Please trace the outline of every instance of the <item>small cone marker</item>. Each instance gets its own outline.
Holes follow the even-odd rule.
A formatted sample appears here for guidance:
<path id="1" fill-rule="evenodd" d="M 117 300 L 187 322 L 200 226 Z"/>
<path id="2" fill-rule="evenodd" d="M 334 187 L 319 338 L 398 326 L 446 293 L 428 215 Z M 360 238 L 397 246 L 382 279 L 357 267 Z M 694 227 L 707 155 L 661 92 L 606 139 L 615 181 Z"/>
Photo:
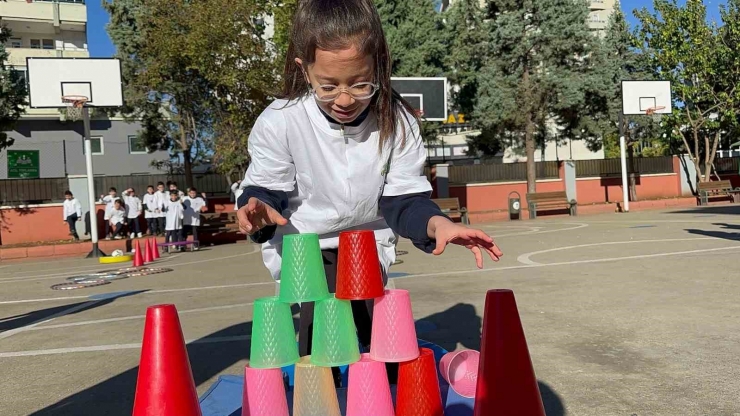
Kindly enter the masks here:
<path id="1" fill-rule="evenodd" d="M 157 241 L 155 236 L 154 238 L 150 240 L 151 247 L 152 251 L 152 256 L 153 260 L 156 260 L 160 258 L 159 250 L 157 246 Z"/>
<path id="2" fill-rule="evenodd" d="M 147 309 L 140 362 L 134 403 L 133 416 L 202 416 L 194 381 L 176 308 L 172 304 L 151 306 Z"/>
<path id="3" fill-rule="evenodd" d="M 141 252 L 139 241 L 137 239 L 136 244 L 135 252 L 133 262 L 133 267 L 140 267 L 144 265 L 144 261 Z"/>
<path id="4" fill-rule="evenodd" d="M 480 356 L 474 412 L 474 416 L 504 415 L 511 416 L 546 416 L 518 311 L 513 291 L 506 289 L 497 289 L 487 291 L 484 313 Z"/>
<path id="5" fill-rule="evenodd" d="M 144 263 L 150 263 L 154 261 L 154 259 L 152 253 L 151 247 L 145 239 L 144 250 Z"/>

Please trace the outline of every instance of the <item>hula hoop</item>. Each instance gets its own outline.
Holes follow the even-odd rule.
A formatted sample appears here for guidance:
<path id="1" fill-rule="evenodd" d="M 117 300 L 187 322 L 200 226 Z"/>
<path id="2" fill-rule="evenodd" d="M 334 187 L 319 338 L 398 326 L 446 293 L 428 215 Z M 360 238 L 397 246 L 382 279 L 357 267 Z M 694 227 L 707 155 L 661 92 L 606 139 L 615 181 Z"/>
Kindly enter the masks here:
<path id="1" fill-rule="evenodd" d="M 128 262 L 133 261 L 133 256 L 131 255 L 123 255 L 125 256 L 111 257 L 103 257 L 99 258 L 99 263 L 102 264 L 110 264 Z"/>
<path id="2" fill-rule="evenodd" d="M 73 290 L 92 287 L 100 286 L 112 283 L 111 282 L 103 279 L 99 279 L 94 281 L 91 280 L 90 283 L 63 283 L 50 286 L 52 290 Z"/>

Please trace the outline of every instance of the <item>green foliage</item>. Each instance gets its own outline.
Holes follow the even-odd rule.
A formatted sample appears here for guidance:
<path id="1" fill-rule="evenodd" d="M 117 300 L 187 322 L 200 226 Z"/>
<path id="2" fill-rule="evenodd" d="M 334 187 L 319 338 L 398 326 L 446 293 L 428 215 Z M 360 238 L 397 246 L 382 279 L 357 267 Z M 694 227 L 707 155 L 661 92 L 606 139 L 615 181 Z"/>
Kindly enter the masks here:
<path id="1" fill-rule="evenodd" d="M 275 46 L 277 55 L 276 60 L 280 64 L 284 63 L 287 50 L 289 44 L 292 21 L 299 0 L 283 0 L 277 2 L 272 9 L 274 22 L 274 35 L 272 41 Z"/>
<path id="2" fill-rule="evenodd" d="M 598 41 L 590 32 L 586 23 L 588 8 L 584 0 L 492 0 L 488 5 L 488 18 L 486 26 L 487 47 L 481 51 L 485 56 L 478 78 L 479 88 L 478 101 L 474 112 L 476 121 L 494 137 L 521 140 L 525 145 L 528 167 L 528 192 L 535 192 L 534 153 L 537 139 L 544 140 L 543 133 L 554 136 L 578 134 L 588 89 L 593 90 L 595 66 L 593 56 L 598 50 Z M 560 128 L 550 128 L 551 124 Z"/>
<path id="3" fill-rule="evenodd" d="M 11 31 L 4 26 L 0 26 L 0 150 L 10 146 L 15 142 L 5 132 L 13 129 L 16 122 L 24 111 L 23 107 L 26 103 L 27 91 L 23 79 L 6 66 L 5 62 L 8 60 L 8 54 L 5 48 L 5 43 L 11 38 Z"/>
<path id="4" fill-rule="evenodd" d="M 484 46 L 485 36 L 485 26 L 483 22 L 483 13 L 478 0 L 457 0 L 446 13 L 446 30 L 449 34 L 449 51 L 445 59 L 448 81 L 455 86 L 451 99 L 457 109 L 464 114 L 472 114 L 477 101 L 478 85 L 477 75 L 483 64 L 483 55 L 480 50 Z"/>
<path id="5" fill-rule="evenodd" d="M 657 78 L 671 80 L 674 105 L 673 115 L 664 118 L 664 125 L 670 129 L 670 135 L 681 141 L 700 172 L 700 166 L 705 166 L 703 180 L 709 180 L 711 167 L 721 138 L 722 131 L 736 130 L 740 113 L 740 92 L 737 87 L 740 82 L 740 52 L 737 47 L 740 36 L 740 14 L 737 0 L 729 0 L 721 10 L 722 26 L 707 22 L 706 7 L 701 0 L 687 0 L 684 6 L 680 6 L 673 0 L 654 0 L 655 13 L 643 9 L 634 13 L 641 23 L 641 27 L 637 34 L 641 51 Z"/>
<path id="6" fill-rule="evenodd" d="M 447 53 L 446 35 L 441 17 L 434 9 L 431 0 L 375 0 L 389 45 L 393 62 L 393 75 L 401 77 L 429 77 L 440 76 L 445 73 L 445 57 Z"/>

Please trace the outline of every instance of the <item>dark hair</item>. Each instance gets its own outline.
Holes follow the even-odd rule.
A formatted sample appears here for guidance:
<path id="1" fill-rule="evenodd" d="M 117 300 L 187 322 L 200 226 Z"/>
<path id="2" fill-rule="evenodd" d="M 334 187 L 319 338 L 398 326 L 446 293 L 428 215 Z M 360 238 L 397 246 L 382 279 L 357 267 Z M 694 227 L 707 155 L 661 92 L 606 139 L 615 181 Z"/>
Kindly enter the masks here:
<path id="1" fill-rule="evenodd" d="M 197 192 L 197 189 L 194 187 L 190 188 L 189 187 L 189 191 Z"/>
<path id="2" fill-rule="evenodd" d="M 160 181 L 157 183 L 157 186 L 161 185 L 163 186 L 165 185 L 164 182 Z"/>
<path id="3" fill-rule="evenodd" d="M 116 199 L 113 201 L 114 205 L 116 204 L 123 205 L 123 203 L 120 199 Z"/>
<path id="4" fill-rule="evenodd" d="M 383 30 L 381 20 L 372 0 L 302 0 L 299 4 L 294 16 L 291 35 L 284 70 L 284 84 L 280 99 L 295 100 L 308 94 L 308 90 L 302 69 L 294 61 L 299 58 L 307 65 L 315 62 L 316 49 L 332 51 L 355 46 L 361 53 L 375 57 L 374 68 L 374 75 L 380 87 L 371 105 L 377 119 L 380 132 L 380 149 L 396 135 L 399 124 L 398 117 L 404 109 L 419 121 L 412 106 L 391 88 L 391 71 L 392 61 L 390 51 Z M 405 126 L 401 124 L 403 131 L 402 146 L 406 138 Z"/>
<path id="5" fill-rule="evenodd" d="M 72 192 L 68 190 L 67 189 L 64 193 L 65 196 L 70 195 L 68 196 L 73 196 Z"/>
<path id="6" fill-rule="evenodd" d="M 112 187 L 108 190 L 110 191 L 108 192 L 113 191 L 117 192 L 117 189 L 114 187 Z"/>
<path id="7" fill-rule="evenodd" d="M 148 184 L 147 189 L 151 188 L 154 189 L 154 186 L 153 185 L 149 185 Z"/>
<path id="8" fill-rule="evenodd" d="M 166 185 L 169 186 L 174 182 L 171 181 L 167 181 Z"/>
<path id="9" fill-rule="evenodd" d="M 131 186 L 130 190 L 135 193 L 135 189 L 132 187 Z"/>
<path id="10" fill-rule="evenodd" d="M 171 190 L 170 193 L 171 197 L 172 195 L 179 196 L 179 194 L 177 190 Z"/>
<path id="11" fill-rule="evenodd" d="M 168 181 L 168 186 L 173 186 L 177 187 L 177 182 L 173 181 L 169 182 Z"/>

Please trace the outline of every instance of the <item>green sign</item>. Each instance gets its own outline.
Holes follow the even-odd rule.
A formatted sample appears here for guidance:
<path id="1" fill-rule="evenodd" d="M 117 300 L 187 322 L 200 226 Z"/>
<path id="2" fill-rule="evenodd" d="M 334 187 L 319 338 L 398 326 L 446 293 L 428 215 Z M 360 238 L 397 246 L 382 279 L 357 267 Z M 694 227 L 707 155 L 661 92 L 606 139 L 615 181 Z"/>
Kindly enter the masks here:
<path id="1" fill-rule="evenodd" d="M 39 178 L 39 150 L 7 150 L 8 170 L 8 178 Z"/>

